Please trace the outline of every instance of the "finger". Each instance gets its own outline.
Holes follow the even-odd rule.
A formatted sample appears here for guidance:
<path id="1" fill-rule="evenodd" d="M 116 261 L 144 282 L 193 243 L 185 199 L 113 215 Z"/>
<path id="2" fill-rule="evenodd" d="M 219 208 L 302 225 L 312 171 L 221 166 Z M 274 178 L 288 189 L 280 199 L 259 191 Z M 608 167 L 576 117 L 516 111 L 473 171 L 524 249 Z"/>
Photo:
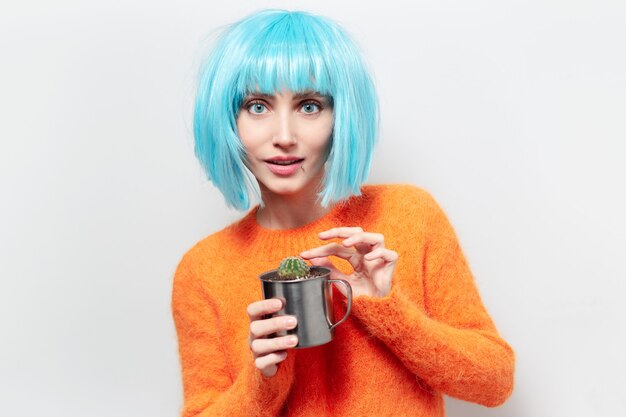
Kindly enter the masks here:
<path id="1" fill-rule="evenodd" d="M 339 271 L 329 259 L 325 257 L 315 258 L 311 259 L 311 263 L 316 266 L 324 267 L 329 269 L 331 274 L 331 278 L 336 279 L 347 279 L 346 275 Z"/>
<path id="2" fill-rule="evenodd" d="M 287 352 L 283 351 L 281 352 L 276 352 L 266 355 L 261 356 L 255 359 L 255 366 L 262 371 L 265 376 L 272 376 L 276 374 L 277 369 L 276 365 L 283 361 L 287 358 Z"/>
<path id="3" fill-rule="evenodd" d="M 276 372 L 277 374 L 278 367 L 277 365 L 274 365 L 261 369 L 261 372 L 264 376 L 269 378 L 275 376 Z"/>
<path id="4" fill-rule="evenodd" d="M 369 249 L 365 251 L 359 252 L 354 248 L 347 248 L 336 243 L 331 243 L 326 245 L 306 251 L 301 253 L 300 256 L 313 262 L 313 258 L 318 258 L 330 256 L 336 256 L 348 261 L 352 267 L 356 269 L 362 263 L 363 253 L 369 252 Z"/>
<path id="5" fill-rule="evenodd" d="M 297 326 L 297 319 L 293 316 L 279 316 L 271 318 L 252 321 L 250 324 L 250 335 L 252 340 L 270 335 L 277 332 L 292 329 Z"/>
<path id="6" fill-rule="evenodd" d="M 332 270 L 336 270 L 336 268 L 332 262 L 326 257 L 322 257 L 318 258 L 315 258 L 311 259 L 311 263 L 316 266 L 319 266 L 328 268 Z"/>
<path id="7" fill-rule="evenodd" d="M 360 227 L 338 227 L 321 232 L 317 235 L 320 239 L 325 240 L 335 238 L 346 238 L 351 236 L 357 233 L 362 233 L 363 229 Z"/>
<path id="8" fill-rule="evenodd" d="M 296 346 L 298 342 L 297 336 L 288 335 L 290 336 L 279 337 L 270 339 L 257 339 L 253 340 L 250 347 L 255 356 L 255 357 L 268 354 L 274 352 L 281 351 L 285 349 L 292 348 Z"/>
<path id="9" fill-rule="evenodd" d="M 340 257 L 344 259 L 348 259 L 356 253 L 352 248 L 347 248 L 337 243 L 331 243 L 312 249 L 299 253 L 302 258 L 308 259 L 331 256 L 336 256 Z"/>
<path id="10" fill-rule="evenodd" d="M 380 248 L 372 251 L 364 255 L 364 258 L 369 261 L 377 259 L 381 259 L 389 263 L 395 262 L 398 260 L 398 256 L 397 252 L 384 248 Z"/>
<path id="11" fill-rule="evenodd" d="M 381 233 L 362 232 L 353 235 L 343 241 L 342 244 L 347 247 L 352 246 L 359 244 L 365 244 L 370 245 L 374 248 L 384 247 L 384 237 Z"/>
<path id="12" fill-rule="evenodd" d="M 262 300 L 254 302 L 248 305 L 247 309 L 247 313 L 251 321 L 257 320 L 263 317 L 264 315 L 274 313 L 278 311 L 282 308 L 282 301 L 277 298 L 271 298 L 273 299 Z"/>

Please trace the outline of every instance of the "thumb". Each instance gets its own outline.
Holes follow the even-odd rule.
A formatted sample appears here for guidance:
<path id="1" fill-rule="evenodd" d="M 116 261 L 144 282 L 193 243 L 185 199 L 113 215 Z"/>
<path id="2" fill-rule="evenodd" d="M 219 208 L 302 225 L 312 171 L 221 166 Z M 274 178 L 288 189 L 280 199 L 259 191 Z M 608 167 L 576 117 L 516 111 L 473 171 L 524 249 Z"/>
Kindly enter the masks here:
<path id="1" fill-rule="evenodd" d="M 321 257 L 317 258 L 313 258 L 309 260 L 313 266 L 319 266 L 327 268 L 331 271 L 331 277 L 334 278 L 342 278 L 343 274 L 337 269 L 329 259 L 328 257 Z"/>

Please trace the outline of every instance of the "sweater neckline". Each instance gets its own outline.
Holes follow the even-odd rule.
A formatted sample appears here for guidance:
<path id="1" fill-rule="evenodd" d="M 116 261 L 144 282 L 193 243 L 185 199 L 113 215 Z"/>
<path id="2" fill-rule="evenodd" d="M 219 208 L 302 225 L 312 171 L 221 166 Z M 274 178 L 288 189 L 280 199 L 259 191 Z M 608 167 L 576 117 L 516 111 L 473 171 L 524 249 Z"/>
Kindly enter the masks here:
<path id="1" fill-rule="evenodd" d="M 294 256 L 305 250 L 324 245 L 329 242 L 319 239 L 318 233 L 328 229 L 342 225 L 341 218 L 344 218 L 352 200 L 359 197 L 354 196 L 345 201 L 336 203 L 327 213 L 315 220 L 299 227 L 286 229 L 269 229 L 262 226 L 256 221 L 256 215 L 259 205 L 257 205 L 249 211 L 247 215 L 234 225 L 233 233 L 241 239 L 240 244 L 244 245 L 249 254 L 271 260 L 278 260 L 288 256 Z M 276 248 L 281 248 L 279 252 Z"/>
<path id="2" fill-rule="evenodd" d="M 336 203 L 330 210 L 323 215 L 312 221 L 303 225 L 297 227 L 284 229 L 271 229 L 261 225 L 257 219 L 257 213 L 260 207 L 258 204 L 248 214 L 251 218 L 251 220 L 260 233 L 269 234 L 278 234 L 290 235 L 295 234 L 313 229 L 319 224 L 323 224 L 330 218 L 335 217 L 336 212 L 342 207 L 342 203 Z"/>

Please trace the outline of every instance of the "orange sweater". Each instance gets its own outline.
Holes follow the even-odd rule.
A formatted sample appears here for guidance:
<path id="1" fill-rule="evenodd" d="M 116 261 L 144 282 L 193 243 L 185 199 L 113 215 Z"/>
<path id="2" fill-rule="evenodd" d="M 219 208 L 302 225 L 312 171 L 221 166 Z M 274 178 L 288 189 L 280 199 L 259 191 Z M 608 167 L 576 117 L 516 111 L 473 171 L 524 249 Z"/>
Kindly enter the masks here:
<path id="1" fill-rule="evenodd" d="M 345 204 L 337 205 L 323 217 L 298 229 L 270 230 L 259 226 L 255 219 L 256 207 L 241 220 L 199 242 L 184 255 L 176 271 L 173 284 L 172 309 L 178 336 L 184 394 L 183 416 L 335 416 L 444 416 L 443 394 L 489 406 L 499 405 L 507 399 L 513 388 L 514 354 L 508 344 L 500 337 L 483 305 L 452 226 L 435 200 L 424 190 L 408 185 L 371 185 L 362 187 L 362 197 L 353 197 Z M 275 268 L 282 258 L 327 243 L 317 239 L 317 233 L 338 226 L 361 226 L 364 230 L 384 234 L 386 246 L 400 254 L 394 273 L 391 293 L 383 298 L 356 296 L 349 319 L 337 327 L 334 340 L 326 345 L 302 349 L 291 349 L 274 377 L 266 378 L 256 368 L 248 345 L 249 321 L 246 311 L 247 304 L 263 298 L 258 274 Z M 335 317 L 343 317 L 346 305 L 345 298 L 335 289 Z M 349 263 L 338 258 L 331 258 L 342 272 L 351 273 Z"/>

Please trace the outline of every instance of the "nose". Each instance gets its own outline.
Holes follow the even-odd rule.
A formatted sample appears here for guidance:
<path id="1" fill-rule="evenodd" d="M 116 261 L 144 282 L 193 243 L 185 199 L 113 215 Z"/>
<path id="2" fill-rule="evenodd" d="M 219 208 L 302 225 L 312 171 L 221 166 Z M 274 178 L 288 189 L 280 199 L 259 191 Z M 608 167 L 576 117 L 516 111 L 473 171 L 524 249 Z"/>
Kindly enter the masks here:
<path id="1" fill-rule="evenodd" d="M 272 142 L 274 146 L 282 147 L 286 148 L 295 145 L 297 141 L 294 126 L 294 122 L 291 118 L 289 114 L 283 114 L 279 114 L 276 118 L 275 132 L 273 136 Z"/>

